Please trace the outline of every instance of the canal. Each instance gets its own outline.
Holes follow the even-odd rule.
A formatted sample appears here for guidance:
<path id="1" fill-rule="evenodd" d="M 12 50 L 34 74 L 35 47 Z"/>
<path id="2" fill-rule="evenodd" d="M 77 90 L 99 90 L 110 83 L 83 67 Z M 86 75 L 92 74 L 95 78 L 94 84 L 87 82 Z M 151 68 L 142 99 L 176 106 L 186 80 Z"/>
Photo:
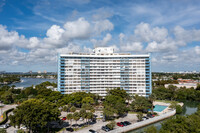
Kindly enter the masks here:
<path id="1" fill-rule="evenodd" d="M 184 102 L 183 111 L 181 115 L 185 115 L 183 116 L 188 115 L 189 115 L 196 112 L 197 111 L 197 107 L 199 104 L 199 102 L 195 102 L 188 101 Z M 145 128 L 152 126 L 154 126 L 159 130 L 160 129 L 162 125 L 160 124 L 165 121 L 167 120 L 163 120 L 158 122 L 157 122 L 153 124 L 140 128 L 129 132 L 127 133 L 139 133 L 143 132 Z"/>

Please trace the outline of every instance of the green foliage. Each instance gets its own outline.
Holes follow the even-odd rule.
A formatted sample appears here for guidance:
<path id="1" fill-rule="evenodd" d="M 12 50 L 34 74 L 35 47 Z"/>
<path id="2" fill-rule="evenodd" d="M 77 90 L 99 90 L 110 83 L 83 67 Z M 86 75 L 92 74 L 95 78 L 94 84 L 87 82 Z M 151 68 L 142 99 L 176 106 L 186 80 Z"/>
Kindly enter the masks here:
<path id="1" fill-rule="evenodd" d="M 200 105 L 198 105 L 197 110 L 198 111 L 200 111 Z"/>
<path id="2" fill-rule="evenodd" d="M 38 85 L 37 84 L 34 90 L 33 86 L 25 88 L 25 89 L 21 91 L 20 89 L 13 89 L 12 87 L 8 86 L 1 86 L 0 89 L 0 99 L 6 104 L 16 103 L 19 104 L 28 99 L 33 98 L 39 99 L 43 99 L 50 102 L 55 103 L 59 107 L 61 107 L 67 104 L 67 105 L 72 106 L 79 107 L 79 109 L 82 105 L 83 104 L 90 104 L 95 105 L 93 104 L 98 104 L 98 100 L 102 97 L 100 97 L 97 95 L 89 93 L 83 92 L 78 92 L 70 94 L 61 94 L 60 92 L 56 91 L 52 91 L 51 89 L 47 89 L 47 86 L 54 86 L 55 84 L 56 83 L 51 83 L 47 81 L 48 82 L 44 82 Z"/>
<path id="3" fill-rule="evenodd" d="M 151 100 L 150 102 L 147 98 L 140 96 L 136 95 L 134 98 L 134 99 L 131 104 L 132 110 L 138 112 L 142 112 L 146 111 L 152 107 L 152 105 Z"/>
<path id="4" fill-rule="evenodd" d="M 152 90 L 153 94 L 155 94 L 157 99 L 160 100 L 167 100 L 165 99 L 171 100 L 172 94 L 170 90 L 164 87 L 157 87 L 159 88 L 155 88 Z"/>
<path id="5" fill-rule="evenodd" d="M 5 91 L 1 97 L 5 105 L 6 104 L 10 104 L 14 102 L 14 94 L 11 93 L 13 92 L 7 91 L 6 92 Z"/>
<path id="6" fill-rule="evenodd" d="M 142 112 L 138 112 L 137 116 L 138 120 L 140 120 L 141 122 L 143 115 L 143 113 Z"/>
<path id="7" fill-rule="evenodd" d="M 86 110 L 91 110 L 92 109 L 92 105 L 83 103 L 81 108 L 82 108 Z"/>
<path id="8" fill-rule="evenodd" d="M 156 95 L 153 93 L 148 97 L 150 104 L 151 102 L 151 110 L 153 114 L 153 110 L 154 106 L 153 103 L 156 99 Z"/>
<path id="9" fill-rule="evenodd" d="M 64 106 L 62 109 L 62 111 L 68 112 L 69 109 L 68 106 Z"/>
<path id="10" fill-rule="evenodd" d="M 29 87 L 28 87 L 23 90 L 22 93 L 24 93 L 26 97 L 30 95 L 35 95 L 36 97 L 37 93 L 37 90 L 33 88 L 33 86 Z"/>
<path id="11" fill-rule="evenodd" d="M 153 84 L 157 86 L 164 86 L 166 84 L 178 84 L 178 81 L 176 80 L 159 80 L 157 81 L 153 81 Z"/>
<path id="12" fill-rule="evenodd" d="M 200 84 L 197 84 L 197 86 L 196 90 L 199 90 L 200 92 Z"/>
<path id="13" fill-rule="evenodd" d="M 87 112 L 86 114 L 86 118 L 89 119 L 93 119 L 93 115 L 94 116 L 92 112 Z"/>
<path id="14" fill-rule="evenodd" d="M 66 118 L 71 122 L 73 118 L 73 114 L 69 113 L 70 114 L 67 114 Z"/>
<path id="15" fill-rule="evenodd" d="M 38 100 L 34 99 L 31 99 L 24 102 L 20 105 L 13 111 L 13 115 L 9 116 L 10 121 L 13 126 L 17 126 L 19 127 L 22 125 L 26 126 L 29 130 L 31 130 L 35 132 L 39 131 L 43 131 L 47 129 L 46 126 L 47 126 L 49 122 L 54 121 L 59 119 L 58 117 L 60 116 L 60 112 L 57 106 L 53 103 L 39 99 Z"/>
<path id="16" fill-rule="evenodd" d="M 21 129 L 16 131 L 18 132 L 16 133 L 27 133 L 29 132 L 25 132 L 25 131 Z"/>
<path id="17" fill-rule="evenodd" d="M 196 80 L 200 79 L 200 75 L 198 74 L 194 74 L 196 73 L 191 74 L 187 73 L 188 74 L 182 73 L 184 74 L 172 73 L 159 73 L 153 72 L 152 75 L 153 78 L 158 77 L 160 78 L 158 79 L 162 79 L 164 77 L 170 77 L 168 78 L 173 77 L 174 77 L 174 79 L 180 78 L 185 79 L 192 79 Z"/>
<path id="18" fill-rule="evenodd" d="M 0 129 L 0 133 L 7 133 L 6 129 Z"/>
<path id="19" fill-rule="evenodd" d="M 4 83 L 5 82 L 9 83 L 18 82 L 20 81 L 20 78 L 18 76 L 14 75 L 5 75 L 7 76 L 0 77 L 0 83 Z"/>
<path id="20" fill-rule="evenodd" d="M 155 126 L 151 126 L 147 128 L 145 128 L 144 133 L 157 133 L 158 131 Z"/>
<path id="21" fill-rule="evenodd" d="M 46 88 L 46 86 L 55 84 L 53 83 L 48 82 L 44 82 L 38 85 L 37 86 L 35 90 L 33 87 L 33 86 L 25 88 L 25 89 L 21 91 L 20 89 L 13 89 L 13 87 L 8 86 L 4 86 L 0 87 L 0 98 L 4 103 L 5 104 L 17 103 L 19 104 L 28 99 L 33 98 L 41 98 L 54 103 L 57 103 L 58 107 L 59 106 L 65 105 L 65 102 L 64 104 L 59 101 L 62 101 L 63 95 L 59 92 L 53 91 L 49 89 Z"/>
<path id="22" fill-rule="evenodd" d="M 128 93 L 124 90 L 118 87 L 119 88 L 108 90 L 107 94 L 108 92 L 108 95 L 112 95 L 120 97 L 123 99 L 126 99 L 128 97 Z"/>
<path id="23" fill-rule="evenodd" d="M 76 111 L 73 115 L 73 119 L 77 122 L 80 118 L 80 114 L 77 112 Z"/>
<path id="24" fill-rule="evenodd" d="M 73 105 L 70 109 L 70 112 L 75 112 L 76 111 L 76 107 L 74 106 Z"/>
<path id="25" fill-rule="evenodd" d="M 176 108 L 176 114 L 181 114 L 182 112 L 182 107 L 179 105 L 177 105 Z"/>
<path id="26" fill-rule="evenodd" d="M 107 126 L 108 128 L 113 129 L 114 129 L 114 128 L 116 124 L 115 123 L 117 122 L 114 121 L 112 121 L 108 123 Z"/>
<path id="27" fill-rule="evenodd" d="M 162 122 L 162 126 L 160 132 L 161 133 L 171 132 L 180 133 L 196 133 L 200 132 L 200 111 L 197 111 L 197 112 L 191 115 L 185 116 L 181 116 L 177 115 L 177 116 L 170 119 L 169 119 L 163 123 Z"/>
<path id="28" fill-rule="evenodd" d="M 128 108 L 125 102 L 126 99 L 128 95 L 125 90 L 119 88 L 115 88 L 117 89 L 108 90 L 108 93 L 106 97 L 105 96 L 105 101 L 103 103 L 104 107 L 103 112 L 104 116 L 105 114 L 107 118 L 114 116 L 114 114 L 118 114 L 116 115 L 120 116 L 127 112 L 128 110 Z"/>
<path id="29" fill-rule="evenodd" d="M 198 90 L 196 90 L 192 88 L 188 89 L 184 87 L 182 87 L 178 89 L 171 87 L 167 89 L 168 88 L 162 87 L 158 87 L 154 89 L 153 90 L 153 94 L 155 94 L 157 99 L 160 100 L 178 100 L 183 101 L 187 100 L 192 101 L 200 101 L 200 91 Z"/>
<path id="30" fill-rule="evenodd" d="M 79 112 L 81 118 L 82 117 L 84 119 L 85 119 L 87 115 L 86 110 L 82 108 Z"/>
<path id="31" fill-rule="evenodd" d="M 46 89 L 47 86 L 54 86 L 55 83 L 52 83 L 48 81 L 47 81 L 45 82 L 44 82 L 40 84 L 35 86 L 36 89 Z"/>
<path id="32" fill-rule="evenodd" d="M 84 97 L 82 101 L 82 103 L 90 104 L 94 104 L 94 102 L 93 98 L 89 97 Z"/>
<path id="33" fill-rule="evenodd" d="M 125 100 L 118 96 L 112 95 L 107 95 L 105 98 L 105 100 L 103 104 L 104 106 L 104 110 L 103 108 L 104 115 L 108 116 L 109 117 L 115 115 L 113 114 L 122 115 L 127 111 L 126 103 L 125 105 Z"/>
<path id="34" fill-rule="evenodd" d="M 173 102 L 172 101 L 170 105 L 169 108 L 176 109 L 177 104 L 178 103 L 174 101 Z"/>

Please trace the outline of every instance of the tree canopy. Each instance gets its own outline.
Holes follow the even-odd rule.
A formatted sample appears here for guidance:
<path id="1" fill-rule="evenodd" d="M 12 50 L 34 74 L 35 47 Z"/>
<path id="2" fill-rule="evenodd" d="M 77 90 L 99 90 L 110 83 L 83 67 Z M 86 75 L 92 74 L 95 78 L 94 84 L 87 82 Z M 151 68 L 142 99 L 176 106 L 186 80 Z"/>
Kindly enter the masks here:
<path id="1" fill-rule="evenodd" d="M 128 95 L 125 90 L 119 88 L 115 88 L 117 89 L 108 90 L 108 93 L 106 97 L 105 96 L 105 101 L 103 103 L 104 107 L 103 111 L 104 115 L 107 115 L 105 116 L 110 117 L 114 115 L 115 114 L 119 115 L 120 116 L 124 114 L 124 113 L 128 111 L 128 108 L 125 102 L 126 98 L 127 94 Z"/>
<path id="2" fill-rule="evenodd" d="M 141 96 L 135 95 L 134 99 L 131 104 L 132 110 L 138 112 L 142 112 L 146 111 L 151 108 L 153 103 L 146 98 Z"/>
<path id="3" fill-rule="evenodd" d="M 13 111 L 13 116 L 12 114 L 9 118 L 11 122 L 12 125 L 17 126 L 19 127 L 23 125 L 27 127 L 29 130 L 34 132 L 46 130 L 49 122 L 57 120 L 60 115 L 60 112 L 57 106 L 53 103 L 39 99 L 38 100 L 34 99 L 31 99 L 24 102 L 20 105 Z"/>

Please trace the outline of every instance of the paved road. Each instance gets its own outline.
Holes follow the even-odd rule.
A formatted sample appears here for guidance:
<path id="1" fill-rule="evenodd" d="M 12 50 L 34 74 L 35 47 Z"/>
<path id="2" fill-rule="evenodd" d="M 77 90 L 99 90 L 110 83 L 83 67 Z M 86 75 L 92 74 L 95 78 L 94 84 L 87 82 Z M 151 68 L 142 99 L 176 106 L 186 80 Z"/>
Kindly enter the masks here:
<path id="1" fill-rule="evenodd" d="M 4 105 L 4 107 L 2 109 L 2 113 L 7 110 L 13 108 L 15 108 L 19 105 L 13 104 L 11 105 Z M 17 130 L 17 128 L 15 128 L 12 126 L 6 129 L 8 133 L 14 133 L 15 130 Z M 14 113 L 11 112 L 7 114 L 9 115 L 8 116 Z M 9 119 L 7 123 L 10 123 L 10 121 Z"/>

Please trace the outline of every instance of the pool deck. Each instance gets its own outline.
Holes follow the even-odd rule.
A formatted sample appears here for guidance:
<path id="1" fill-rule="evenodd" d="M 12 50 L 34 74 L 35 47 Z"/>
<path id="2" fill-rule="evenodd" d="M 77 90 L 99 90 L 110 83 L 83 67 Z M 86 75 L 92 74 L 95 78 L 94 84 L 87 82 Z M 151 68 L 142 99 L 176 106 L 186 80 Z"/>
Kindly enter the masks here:
<path id="1" fill-rule="evenodd" d="M 153 104 L 156 105 L 160 105 L 167 106 L 167 109 L 166 107 L 163 111 L 159 112 L 153 111 L 155 112 L 159 115 L 161 115 L 172 111 L 171 107 L 170 109 L 169 106 L 172 104 L 168 103 L 155 101 Z M 181 106 L 183 106 L 183 103 L 177 103 Z"/>

